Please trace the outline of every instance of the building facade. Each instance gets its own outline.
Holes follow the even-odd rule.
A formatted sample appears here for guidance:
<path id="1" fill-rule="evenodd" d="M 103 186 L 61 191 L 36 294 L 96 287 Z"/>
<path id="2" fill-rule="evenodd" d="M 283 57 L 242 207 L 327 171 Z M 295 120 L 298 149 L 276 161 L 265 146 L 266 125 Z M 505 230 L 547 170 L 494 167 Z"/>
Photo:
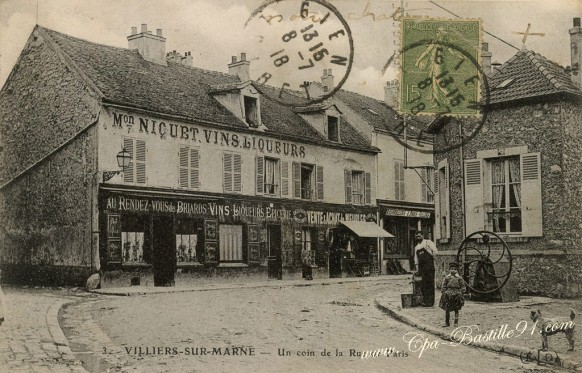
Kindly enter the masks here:
<path id="1" fill-rule="evenodd" d="M 438 270 L 442 276 L 446 270 L 446 264 L 455 258 L 457 248 L 467 235 L 480 230 L 492 231 L 501 236 L 508 244 L 513 255 L 513 268 L 512 277 L 521 293 L 539 294 L 562 297 L 578 296 L 582 294 L 580 268 L 582 261 L 582 237 L 580 233 L 582 226 L 582 176 L 580 142 L 582 140 L 579 129 L 582 118 L 579 63 L 580 57 L 580 19 L 576 18 L 570 31 L 572 46 L 572 66 L 568 71 L 533 51 L 521 50 L 489 77 L 490 105 L 487 109 L 487 121 L 478 135 L 460 148 L 435 156 L 437 188 L 436 197 L 437 220 L 435 225 L 436 237 L 440 252 Z M 450 125 L 437 130 L 452 136 L 458 129 Z M 445 147 L 441 135 L 434 148 Z"/>
<path id="2" fill-rule="evenodd" d="M 160 29 L 153 35 L 144 24 L 140 32 L 132 28 L 128 49 L 99 45 L 36 26 L 0 95 L 0 181 L 0 261 L 6 281 L 82 284 L 91 273 L 101 272 L 101 286 L 139 284 L 168 286 L 197 277 L 255 276 L 259 278 L 300 278 L 307 264 L 314 276 L 329 277 L 338 261 L 330 257 L 328 229 L 344 221 L 377 222 L 376 159 L 379 149 L 361 134 L 336 104 L 326 104 L 311 108 L 288 108 L 263 97 L 248 79 L 249 62 L 244 54 L 231 60 L 228 74 L 194 68 L 190 54 L 165 53 L 165 40 Z M 129 166 L 120 173 L 116 158 L 122 152 L 132 157 Z"/>

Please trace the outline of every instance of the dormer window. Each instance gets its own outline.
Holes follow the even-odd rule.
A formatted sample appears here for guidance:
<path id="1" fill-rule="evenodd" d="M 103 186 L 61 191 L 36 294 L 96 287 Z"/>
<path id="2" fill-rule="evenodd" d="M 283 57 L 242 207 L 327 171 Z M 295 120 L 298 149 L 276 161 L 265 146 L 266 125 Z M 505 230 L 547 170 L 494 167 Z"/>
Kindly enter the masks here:
<path id="1" fill-rule="evenodd" d="M 327 132 L 328 140 L 336 142 L 339 142 L 339 118 L 334 116 L 327 115 Z"/>
<path id="2" fill-rule="evenodd" d="M 251 127 L 259 127 L 258 109 L 257 102 L 257 98 L 248 96 L 244 96 L 244 100 L 245 118 L 247 124 Z"/>

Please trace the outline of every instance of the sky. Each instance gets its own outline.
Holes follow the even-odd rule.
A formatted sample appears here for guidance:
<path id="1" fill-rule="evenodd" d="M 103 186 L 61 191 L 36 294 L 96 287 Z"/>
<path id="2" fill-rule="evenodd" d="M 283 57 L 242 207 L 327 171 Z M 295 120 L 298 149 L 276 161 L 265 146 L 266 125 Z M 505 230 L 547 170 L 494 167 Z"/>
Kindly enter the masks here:
<path id="1" fill-rule="evenodd" d="M 166 39 L 166 51 L 176 50 L 181 53 L 191 51 L 195 66 L 211 70 L 227 72 L 231 56 L 246 53 L 250 62 L 251 79 L 256 80 L 261 74 L 260 62 L 264 60 L 264 44 L 259 44 L 251 24 L 245 24 L 252 12 L 261 5 L 262 0 L 54 0 L 0 0 L 0 86 L 3 86 L 35 24 L 97 43 L 127 48 L 127 38 L 132 26 L 140 28 L 141 23 L 147 24 L 150 31 L 161 28 Z M 530 35 L 525 43 L 526 47 L 563 66 L 570 66 L 570 44 L 568 31 L 572 26 L 572 17 L 582 17 L 582 0 L 552 0 L 452 1 L 435 0 L 436 4 L 463 18 L 481 18 L 484 30 L 521 49 L 523 35 L 516 32 L 524 32 L 529 24 L 531 33 L 544 33 L 544 36 Z M 353 38 L 353 66 L 343 88 L 382 100 L 386 81 L 397 78 L 397 70 L 393 65 L 383 73 L 383 67 L 398 45 L 399 37 L 398 23 L 393 16 L 401 1 L 381 0 L 330 0 L 348 24 Z M 456 18 L 430 1 L 402 1 L 407 15 L 446 18 Z M 518 51 L 514 48 L 484 33 L 482 41 L 489 42 L 489 49 L 493 54 L 493 61 L 504 62 Z M 277 8 L 268 8 L 263 14 L 275 15 Z M 300 0 L 285 0 L 291 4 L 300 4 Z M 254 62 L 258 55 L 263 55 L 263 60 Z M 279 25 L 279 31 L 286 26 Z M 285 19 L 288 25 L 291 20 Z"/>

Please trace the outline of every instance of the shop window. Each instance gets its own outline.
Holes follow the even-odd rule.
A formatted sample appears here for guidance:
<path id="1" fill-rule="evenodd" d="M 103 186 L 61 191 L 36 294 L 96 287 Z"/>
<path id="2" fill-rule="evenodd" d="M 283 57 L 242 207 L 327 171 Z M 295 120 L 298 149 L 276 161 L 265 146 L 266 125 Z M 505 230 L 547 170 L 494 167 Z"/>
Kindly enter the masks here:
<path id="1" fill-rule="evenodd" d="M 223 155 L 223 187 L 225 192 L 231 192 L 240 193 L 242 190 L 242 177 L 241 173 L 242 169 L 242 158 L 240 154 L 236 153 L 225 152 Z"/>
<path id="2" fill-rule="evenodd" d="M 274 158 L 261 157 L 257 157 L 256 172 L 256 185 L 257 193 L 262 193 L 271 195 L 275 195 L 279 193 L 279 185 L 280 175 L 279 160 Z"/>
<path id="3" fill-rule="evenodd" d="M 122 264 L 143 264 L 151 262 L 146 242 L 146 233 L 148 230 L 147 218 L 141 216 L 129 215 L 123 215 L 121 220 L 122 224 L 121 238 L 122 246 Z"/>
<path id="4" fill-rule="evenodd" d="M 404 162 L 400 160 L 396 160 L 394 163 L 394 169 L 395 191 L 395 200 L 405 200 L 405 190 L 404 167 Z"/>
<path id="5" fill-rule="evenodd" d="M 219 227 L 219 258 L 220 262 L 243 262 L 242 237 L 242 225 L 231 225 L 221 224 Z"/>
<path id="6" fill-rule="evenodd" d="M 179 152 L 179 187 L 184 188 L 198 189 L 200 187 L 199 168 L 199 150 L 196 148 L 192 148 L 188 146 L 181 146 Z"/>
<path id="7" fill-rule="evenodd" d="M 316 233 L 314 229 L 309 227 L 303 227 L 301 232 L 302 236 L 302 258 L 303 264 L 308 265 L 312 267 L 316 267 Z"/>
<path id="8" fill-rule="evenodd" d="M 339 142 L 339 118 L 334 116 L 326 115 L 327 121 L 327 130 L 328 140 L 336 142 Z"/>
<path id="9" fill-rule="evenodd" d="M 146 144 L 145 140 L 142 140 L 130 138 L 123 138 L 123 147 L 131 156 L 132 160 L 123 173 L 123 179 L 125 183 L 146 184 Z"/>
<path id="10" fill-rule="evenodd" d="M 178 265 L 183 264 L 195 263 L 199 262 L 198 258 L 199 256 L 198 251 L 199 233 L 201 230 L 202 225 L 201 221 L 189 220 L 179 220 L 176 225 L 176 258 Z"/>
<path id="11" fill-rule="evenodd" d="M 433 185 L 432 178 L 433 180 L 433 172 L 426 169 L 421 169 L 420 175 L 421 177 L 420 184 L 421 182 L 421 201 L 423 202 L 430 203 L 434 202 Z"/>
<path id="12" fill-rule="evenodd" d="M 244 99 L 245 117 L 246 123 L 251 127 L 258 127 L 260 123 L 259 122 L 257 98 L 246 96 L 244 96 L 243 101 Z"/>

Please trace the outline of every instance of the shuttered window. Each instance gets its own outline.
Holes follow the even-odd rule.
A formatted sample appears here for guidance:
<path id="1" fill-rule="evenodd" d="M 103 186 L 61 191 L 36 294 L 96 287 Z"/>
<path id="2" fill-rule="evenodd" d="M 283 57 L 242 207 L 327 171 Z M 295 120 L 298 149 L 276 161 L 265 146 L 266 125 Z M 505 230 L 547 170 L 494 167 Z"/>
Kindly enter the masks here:
<path id="1" fill-rule="evenodd" d="M 242 238 L 242 225 L 229 225 L 221 224 L 219 227 L 219 240 L 220 244 L 219 257 L 220 262 L 239 262 L 243 261 Z"/>
<path id="2" fill-rule="evenodd" d="M 184 188 L 198 189 L 200 187 L 199 154 L 199 149 L 186 146 L 181 146 L 179 152 L 179 187 Z"/>
<path id="3" fill-rule="evenodd" d="M 316 181 L 317 199 L 319 200 L 323 200 L 324 198 L 324 179 L 323 166 L 317 166 L 316 169 Z"/>
<path id="4" fill-rule="evenodd" d="M 287 161 L 282 160 L 281 163 L 281 196 L 288 196 L 289 194 L 289 162 Z"/>
<path id="5" fill-rule="evenodd" d="M 344 172 L 345 192 L 345 200 L 346 204 L 351 204 L 352 202 L 352 175 L 351 170 L 345 170 Z"/>
<path id="6" fill-rule="evenodd" d="M 404 162 L 397 159 L 394 163 L 394 169 L 395 191 L 395 200 L 405 200 L 405 191 L 404 168 Z"/>
<path id="7" fill-rule="evenodd" d="M 256 158 L 256 190 L 257 194 L 279 195 L 279 190 L 280 176 L 279 159 L 258 156 Z"/>
<path id="8" fill-rule="evenodd" d="M 242 158 L 240 154 L 236 153 L 225 152 L 223 155 L 223 187 L 225 192 L 231 192 L 240 193 L 242 190 Z"/>
<path id="9" fill-rule="evenodd" d="M 437 171 L 435 173 L 435 238 L 440 239 L 447 239 L 451 237 L 450 207 L 449 200 L 449 169 L 448 160 L 444 159 L 438 163 Z"/>
<path id="10" fill-rule="evenodd" d="M 421 201 L 424 202 L 430 203 L 434 202 L 434 197 L 433 193 L 434 191 L 433 178 L 433 171 L 425 169 L 422 169 L 420 173 L 421 177 L 420 184 L 421 182 Z"/>
<path id="11" fill-rule="evenodd" d="M 146 175 L 146 144 L 145 140 L 142 140 L 130 138 L 123 138 L 123 147 L 131 156 L 132 160 L 124 172 L 123 177 L 124 182 L 128 183 L 145 184 L 147 180 Z"/>

